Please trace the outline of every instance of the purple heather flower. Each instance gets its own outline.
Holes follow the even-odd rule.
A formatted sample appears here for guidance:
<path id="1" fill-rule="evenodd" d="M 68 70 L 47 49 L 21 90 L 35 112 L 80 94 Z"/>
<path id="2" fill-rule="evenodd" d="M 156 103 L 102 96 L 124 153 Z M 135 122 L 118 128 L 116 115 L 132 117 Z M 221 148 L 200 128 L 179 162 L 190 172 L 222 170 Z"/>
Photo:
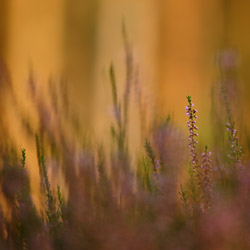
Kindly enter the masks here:
<path id="1" fill-rule="evenodd" d="M 196 109 L 191 108 L 195 105 L 191 102 L 191 97 L 187 97 L 189 105 L 187 106 L 186 107 L 186 111 L 188 108 L 189 119 L 187 122 L 190 134 L 188 139 L 189 141 L 190 154 L 192 158 L 191 163 L 192 161 L 193 167 L 193 171 L 198 175 L 195 177 L 198 177 L 199 172 L 198 174 L 199 163 L 197 156 L 196 149 L 196 144 L 198 144 L 198 143 L 195 139 L 196 136 L 198 136 L 198 134 L 194 132 L 199 128 L 194 124 L 196 123 L 195 119 L 199 118 L 195 115 L 194 114 L 199 111 Z"/>

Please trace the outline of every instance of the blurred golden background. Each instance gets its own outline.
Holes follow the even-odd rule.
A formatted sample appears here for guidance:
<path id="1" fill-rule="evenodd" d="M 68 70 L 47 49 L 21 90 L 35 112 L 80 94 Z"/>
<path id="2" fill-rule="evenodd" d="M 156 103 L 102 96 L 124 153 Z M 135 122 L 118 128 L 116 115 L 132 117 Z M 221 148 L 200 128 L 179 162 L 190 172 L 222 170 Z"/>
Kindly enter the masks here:
<path id="1" fill-rule="evenodd" d="M 22 132 L 22 125 L 18 120 L 20 114 L 17 107 L 21 106 L 31 119 L 36 119 L 32 114 L 33 106 L 27 99 L 27 83 L 32 72 L 40 93 L 46 93 L 50 82 L 59 82 L 65 75 L 67 79 L 67 90 L 70 106 L 76 116 L 80 118 L 80 128 L 89 130 L 91 135 L 101 141 L 106 139 L 109 132 L 112 115 L 112 103 L 109 79 L 109 66 L 112 61 L 116 71 L 118 87 L 118 92 L 121 96 L 124 90 L 125 74 L 125 57 L 122 34 L 122 21 L 126 26 L 127 34 L 132 48 L 134 64 L 138 70 L 138 80 L 141 84 L 144 103 L 148 110 L 158 116 L 165 116 L 169 113 L 173 115 L 175 121 L 184 128 L 186 119 L 185 114 L 186 96 L 191 95 L 199 111 L 199 124 L 202 143 L 210 141 L 211 133 L 210 126 L 211 88 L 217 81 L 216 56 L 220 51 L 231 49 L 236 50 L 239 63 L 236 76 L 236 84 L 240 86 L 240 104 L 241 110 L 239 115 L 244 118 L 246 124 L 250 124 L 248 112 L 249 102 L 249 89 L 250 74 L 248 68 L 248 63 L 250 59 L 250 35 L 248 31 L 250 22 L 250 2 L 246 0 L 212 0 L 208 1 L 190 0 L 125 0 L 45 0 L 41 1 L 25 0 L 0 0 L 0 55 L 2 62 L 6 63 L 13 87 L 13 98 L 5 98 L 8 93 L 1 90 L 2 104 L 5 108 L 5 117 L 0 118 L 5 121 L 19 148 L 24 147 L 28 149 L 29 155 L 28 161 L 35 161 L 36 157 L 34 146 Z M 138 119 L 133 111 L 136 97 L 132 100 L 131 117 L 135 126 L 130 126 L 129 136 L 134 139 L 131 144 L 134 148 L 139 148 L 141 144 Z M 33 178 L 33 186 L 38 181 Z M 148 115 L 148 121 L 152 118 Z"/>
<path id="2" fill-rule="evenodd" d="M 107 69 L 112 60 L 116 66 L 118 71 L 122 71 L 124 62 L 121 29 L 122 19 L 126 24 L 135 59 L 140 69 L 141 81 L 145 84 L 151 85 L 160 110 L 164 112 L 169 111 L 174 112 L 176 120 L 182 119 L 185 97 L 188 93 L 193 95 L 202 110 L 208 111 L 207 106 L 210 88 L 214 75 L 214 60 L 217 50 L 224 48 L 235 48 L 240 55 L 242 73 L 245 83 L 248 79 L 246 67 L 250 51 L 248 30 L 250 2 L 243 0 L 218 0 L 206 1 L 191 0 L 187 1 L 161 0 L 127 1 L 115 0 L 59 0 L 34 2 L 30 0 L 1 0 L 0 12 L 1 10 L 0 28 L 1 41 L 0 50 L 1 56 L 10 69 L 11 77 L 18 95 L 22 96 L 22 87 L 27 78 L 31 63 L 39 84 L 45 85 L 50 75 L 56 78 L 64 71 L 71 74 L 70 88 L 73 96 L 77 96 L 76 100 L 83 99 L 83 95 L 90 95 L 85 89 L 103 84 Z"/>

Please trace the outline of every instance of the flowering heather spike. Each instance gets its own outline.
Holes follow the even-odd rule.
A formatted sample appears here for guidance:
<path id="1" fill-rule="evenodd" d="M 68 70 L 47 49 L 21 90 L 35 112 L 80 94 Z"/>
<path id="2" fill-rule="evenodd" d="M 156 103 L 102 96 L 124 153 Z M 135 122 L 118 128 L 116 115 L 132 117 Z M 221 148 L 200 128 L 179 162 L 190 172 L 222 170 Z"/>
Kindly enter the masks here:
<path id="1" fill-rule="evenodd" d="M 202 198 L 203 202 L 201 205 L 202 210 L 205 211 L 210 208 L 211 204 L 212 194 L 212 185 L 211 181 L 212 169 L 211 152 L 209 151 L 207 146 L 205 146 L 205 150 L 202 154 L 202 161 L 201 168 L 202 170 L 200 180 L 201 183 L 200 184 L 202 191 Z"/>
<path id="2" fill-rule="evenodd" d="M 195 139 L 198 135 L 196 132 L 197 129 L 198 131 L 198 127 L 195 125 L 196 123 L 195 119 L 199 118 L 195 115 L 198 111 L 195 109 L 193 109 L 194 104 L 193 104 L 191 100 L 191 96 L 187 96 L 187 99 L 189 104 L 190 105 L 186 106 L 186 115 L 188 115 L 189 119 L 187 122 L 189 130 L 190 135 L 189 136 L 189 142 L 190 154 L 192 158 L 192 162 L 193 170 L 195 174 L 196 178 L 198 178 L 199 174 L 199 161 L 197 155 L 196 148 L 196 144 L 198 144 L 198 143 Z"/>

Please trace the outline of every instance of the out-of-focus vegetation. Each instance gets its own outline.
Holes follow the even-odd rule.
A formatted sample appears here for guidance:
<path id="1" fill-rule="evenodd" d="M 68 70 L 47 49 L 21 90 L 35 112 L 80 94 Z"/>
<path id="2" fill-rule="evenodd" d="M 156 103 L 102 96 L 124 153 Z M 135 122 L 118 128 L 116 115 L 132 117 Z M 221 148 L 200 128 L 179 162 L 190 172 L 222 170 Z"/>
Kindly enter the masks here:
<path id="1" fill-rule="evenodd" d="M 249 211 L 250 197 L 249 193 L 250 181 L 249 161 L 250 137 L 248 109 L 249 99 L 248 74 L 249 38 L 244 31 L 248 26 L 248 1 L 210 1 L 206 3 L 195 0 L 180 4 L 180 1 L 112 1 L 46 0 L 39 5 L 30 0 L 2 0 L 0 4 L 0 205 L 0 249 L 68 249 L 181 249 L 249 249 L 250 218 Z"/>

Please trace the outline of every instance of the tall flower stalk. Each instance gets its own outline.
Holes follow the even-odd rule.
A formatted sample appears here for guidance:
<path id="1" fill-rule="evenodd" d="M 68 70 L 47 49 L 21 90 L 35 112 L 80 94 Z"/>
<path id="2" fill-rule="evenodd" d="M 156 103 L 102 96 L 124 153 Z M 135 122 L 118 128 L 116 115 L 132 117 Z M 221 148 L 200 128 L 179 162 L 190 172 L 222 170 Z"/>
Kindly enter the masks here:
<path id="1" fill-rule="evenodd" d="M 196 133 L 198 129 L 198 128 L 196 125 L 196 120 L 198 117 L 196 114 L 198 111 L 192 107 L 194 107 L 194 105 L 191 100 L 191 96 L 187 96 L 188 104 L 189 105 L 185 107 L 186 111 L 186 115 L 187 115 L 189 119 L 187 122 L 187 123 L 189 130 L 189 142 L 190 154 L 192 158 L 192 166 L 196 179 L 199 177 L 199 163 L 198 156 L 196 148 L 196 145 L 199 143 L 196 141 L 196 137 L 198 137 L 198 133 Z"/>
<path id="2" fill-rule="evenodd" d="M 195 179 L 198 186 L 201 192 L 200 201 L 200 208 L 202 212 L 204 212 L 211 207 L 212 191 L 212 186 L 211 181 L 212 173 L 212 169 L 211 152 L 209 151 L 207 146 L 205 146 L 205 150 L 202 154 L 202 159 L 200 164 L 197 152 L 197 146 L 198 142 L 196 140 L 198 127 L 196 125 L 196 119 L 198 118 L 196 114 L 198 111 L 195 109 L 190 96 L 187 96 L 188 104 L 186 107 L 186 115 L 190 118 L 187 122 L 189 130 L 189 142 L 190 154 L 192 158 L 192 167 Z"/>

